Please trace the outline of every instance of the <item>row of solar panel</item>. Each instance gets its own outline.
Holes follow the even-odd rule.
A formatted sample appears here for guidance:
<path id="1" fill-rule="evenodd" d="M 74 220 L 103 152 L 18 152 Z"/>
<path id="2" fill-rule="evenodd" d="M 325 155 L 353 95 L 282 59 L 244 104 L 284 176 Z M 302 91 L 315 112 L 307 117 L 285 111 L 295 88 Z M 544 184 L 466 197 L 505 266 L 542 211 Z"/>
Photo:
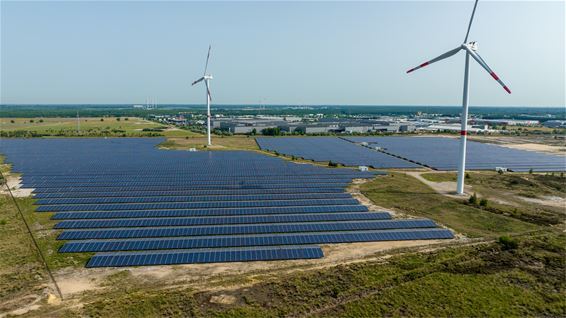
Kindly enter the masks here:
<path id="1" fill-rule="evenodd" d="M 77 220 L 68 220 L 59 222 L 55 226 L 56 229 L 69 229 L 94 228 L 139 227 L 192 226 L 215 225 L 272 223 L 307 222 L 339 221 L 372 220 L 391 219 L 390 214 L 385 212 L 349 212 L 347 213 L 315 213 L 266 215 L 250 216 L 233 216 L 211 217 L 168 218 L 129 219 Z"/>
<path id="2" fill-rule="evenodd" d="M 131 210 L 144 210 L 165 209 L 169 210 L 190 209 L 212 209 L 231 208 L 254 207 L 280 207 L 285 206 L 338 205 L 354 205 L 360 203 L 354 199 L 312 199 L 310 200 L 282 200 L 260 201 L 228 201 L 206 202 L 170 203 L 137 203 L 115 204 L 89 204 L 69 205 L 39 206 L 36 211 L 41 212 L 50 211 L 48 212 L 71 211 L 108 211 Z"/>
<path id="3" fill-rule="evenodd" d="M 296 206 L 288 207 L 236 208 L 216 209 L 212 210 L 208 209 L 176 210 L 148 210 L 97 212 L 59 212 L 54 214 L 51 218 L 56 220 L 71 219 L 99 219 L 126 218 L 177 217 L 222 216 L 251 215 L 285 214 L 308 213 L 322 213 L 345 212 L 366 212 L 369 210 L 365 206 L 357 204 L 355 205 L 326 206 Z"/>
<path id="4" fill-rule="evenodd" d="M 90 182 L 74 183 L 69 183 L 64 181 L 58 182 L 51 182 L 47 181 L 37 182 L 26 182 L 22 183 L 27 187 L 38 188 L 50 188 L 73 187 L 93 187 L 110 186 L 114 187 L 131 186 L 144 186 L 148 185 L 161 186 L 165 185 L 172 186 L 190 186 L 209 185 L 232 186 L 244 186 L 249 185 L 251 186 L 259 184 L 263 185 L 267 182 L 274 184 L 288 184 L 305 185 L 313 183 L 320 183 L 339 184 L 351 182 L 351 178 L 337 178 L 333 179 L 314 179 L 306 181 L 304 180 L 280 180 L 258 181 L 254 180 L 250 181 L 236 180 L 218 180 L 194 181 L 190 180 L 170 181 L 155 181 L 150 179 L 142 181 L 117 180 L 113 181 Z"/>
<path id="5" fill-rule="evenodd" d="M 68 188 L 81 187 L 83 188 L 110 187 L 114 188 L 119 187 L 140 187 L 149 186 L 190 187 L 241 187 L 250 186 L 265 185 L 265 181 L 257 182 L 240 182 L 236 181 L 218 182 L 213 181 L 207 182 L 192 182 L 188 181 L 175 183 L 171 182 L 153 182 L 149 180 L 145 182 L 134 182 L 126 181 L 122 182 L 118 181 L 114 182 L 98 183 L 93 183 L 69 184 L 65 183 L 51 184 L 36 184 L 22 183 L 27 188 Z M 339 184 L 347 184 L 352 181 L 349 179 L 340 179 L 338 180 L 312 180 L 312 182 L 286 181 L 280 181 L 276 180 L 272 181 L 268 183 L 275 186 L 280 185 L 284 186 L 288 185 L 297 186 L 311 186 L 311 184 L 326 184 L 330 185 Z"/>
<path id="6" fill-rule="evenodd" d="M 73 230 L 67 230 L 63 232 L 58 236 L 57 240 L 113 239 L 124 238 L 178 237 L 191 236 L 220 235 L 232 235 L 276 233 L 315 232 L 324 232 L 366 230 L 402 229 L 415 228 L 428 228 L 437 227 L 433 221 L 425 219 L 417 219 L 415 220 L 357 221 L 329 222 L 292 223 L 270 224 L 233 225 L 213 226 L 175 227 L 168 227 L 133 229 Z"/>
<path id="7" fill-rule="evenodd" d="M 331 188 L 345 188 L 350 183 L 324 183 L 288 184 L 277 184 L 265 183 L 267 184 L 247 185 L 218 185 L 214 186 L 210 185 L 191 186 L 189 185 L 175 186 L 174 190 L 198 190 L 241 189 L 284 189 L 303 188 L 307 189 L 312 188 L 322 188 L 326 187 Z M 147 186 L 107 187 L 69 187 L 47 188 L 35 188 L 34 192 L 39 193 L 76 192 L 94 192 L 98 191 L 103 192 L 113 191 L 118 192 L 143 191 L 159 191 L 170 190 L 171 186 L 161 185 L 163 186 Z"/>
<path id="8" fill-rule="evenodd" d="M 127 179 L 132 182 L 139 181 L 144 181 L 149 179 L 155 181 L 172 181 L 170 182 L 191 180 L 192 181 L 206 181 L 213 180 L 222 181 L 231 180 L 254 181 L 288 180 L 333 179 L 371 178 L 379 172 L 362 172 L 334 173 L 324 174 L 325 171 L 338 171 L 328 169 L 316 174 L 281 174 L 253 175 L 232 176 L 222 175 L 215 176 L 213 175 L 198 175 L 194 173 L 167 175 L 158 174 L 154 175 L 145 175 L 141 176 L 136 173 L 106 176 L 80 175 L 70 176 L 65 174 L 46 176 L 23 176 L 21 179 L 27 182 L 54 182 L 79 183 L 88 182 L 111 181 L 123 179 Z"/>
<path id="9" fill-rule="evenodd" d="M 245 189 L 223 190 L 181 190 L 159 191 L 146 191 L 118 192 L 114 191 L 102 192 L 69 192 L 47 193 L 37 193 L 33 196 L 38 199 L 59 198 L 70 198 L 113 197 L 155 197 L 178 196 L 199 196 L 222 195 L 239 195 L 270 194 L 282 194 L 305 193 L 340 193 L 344 192 L 344 188 L 290 188 L 286 189 Z"/>
<path id="10" fill-rule="evenodd" d="M 180 249 L 203 248 L 232 247 L 257 246 L 286 245 L 321 244 L 354 242 L 433 239 L 445 239 L 454 238 L 451 231 L 443 229 L 412 229 L 410 230 L 366 231 L 344 232 L 333 232 L 282 234 L 269 234 L 238 236 L 227 236 L 184 238 L 144 239 L 104 240 L 82 241 L 73 241 L 65 243 L 58 251 L 63 253 L 74 252 L 89 252 L 112 251 Z"/>
<path id="11" fill-rule="evenodd" d="M 41 205 L 96 204 L 129 203 L 146 203 L 169 202 L 194 202 L 217 201 L 248 201 L 271 200 L 292 200 L 315 199 L 352 199 L 351 194 L 347 193 L 305 193 L 301 194 L 269 194 L 255 195 L 209 196 L 177 196 L 155 197 L 142 197 L 92 198 L 77 198 L 55 199 L 38 199 L 35 204 Z"/>
<path id="12" fill-rule="evenodd" d="M 261 261 L 280 260 L 307 259 L 315 259 L 323 257 L 323 253 L 319 246 L 290 246 L 286 247 L 271 248 L 267 247 L 259 248 L 237 249 L 204 250 L 200 251 L 176 251 L 120 253 L 100 253 L 93 256 L 85 266 L 90 268 L 99 267 L 112 267 L 135 266 L 185 264 L 204 263 L 227 262 Z"/>

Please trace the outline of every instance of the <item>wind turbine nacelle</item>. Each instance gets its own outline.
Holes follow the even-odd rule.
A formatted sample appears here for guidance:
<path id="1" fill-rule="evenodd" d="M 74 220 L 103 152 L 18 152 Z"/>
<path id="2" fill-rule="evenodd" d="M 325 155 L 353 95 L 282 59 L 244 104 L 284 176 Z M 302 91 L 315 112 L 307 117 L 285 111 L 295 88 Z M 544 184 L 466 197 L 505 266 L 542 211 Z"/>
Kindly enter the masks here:
<path id="1" fill-rule="evenodd" d="M 211 75 L 205 75 L 202 77 L 206 80 L 212 80 L 213 78 L 213 76 Z"/>
<path id="2" fill-rule="evenodd" d="M 474 42 L 470 42 L 467 44 L 466 45 L 469 49 L 473 51 L 477 51 L 478 50 L 478 46 L 477 42 L 473 41 Z"/>

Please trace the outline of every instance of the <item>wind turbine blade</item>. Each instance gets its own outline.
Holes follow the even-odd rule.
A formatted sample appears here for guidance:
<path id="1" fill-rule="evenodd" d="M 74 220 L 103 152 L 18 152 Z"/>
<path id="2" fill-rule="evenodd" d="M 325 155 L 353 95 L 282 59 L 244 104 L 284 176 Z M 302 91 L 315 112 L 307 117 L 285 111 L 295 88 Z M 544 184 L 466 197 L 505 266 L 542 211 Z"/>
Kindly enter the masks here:
<path id="1" fill-rule="evenodd" d="M 459 47 L 455 49 L 454 49 L 443 54 L 433 59 L 421 64 L 420 65 L 409 70 L 405 73 L 410 73 L 416 70 L 424 67 L 436 62 L 454 55 L 455 54 L 459 52 L 459 51 L 463 48 Z"/>
<path id="2" fill-rule="evenodd" d="M 209 45 L 209 49 L 208 50 L 206 62 L 204 71 L 203 76 L 207 74 L 206 73 L 209 61 L 211 49 L 211 45 Z"/>
<path id="3" fill-rule="evenodd" d="M 476 0 L 474 5 L 471 17 L 469 23 L 467 31 L 464 42 L 465 43 L 467 42 L 470 31 L 472 24 L 476 9 L 477 5 L 479 0 Z"/>
<path id="4" fill-rule="evenodd" d="M 206 80 L 205 82 L 206 87 L 207 91 L 207 94 L 209 99 L 212 100 L 211 95 L 209 88 L 208 82 Z"/>
<path id="5" fill-rule="evenodd" d="M 480 55 L 476 52 L 470 49 L 467 49 L 468 53 L 489 73 L 505 90 L 507 93 L 511 94 L 510 90 L 506 85 L 498 76 L 487 64 Z"/>
<path id="6" fill-rule="evenodd" d="M 191 85 L 193 86 L 198 83 L 204 80 L 204 77 L 202 77 L 198 79 L 193 82 L 192 83 Z"/>

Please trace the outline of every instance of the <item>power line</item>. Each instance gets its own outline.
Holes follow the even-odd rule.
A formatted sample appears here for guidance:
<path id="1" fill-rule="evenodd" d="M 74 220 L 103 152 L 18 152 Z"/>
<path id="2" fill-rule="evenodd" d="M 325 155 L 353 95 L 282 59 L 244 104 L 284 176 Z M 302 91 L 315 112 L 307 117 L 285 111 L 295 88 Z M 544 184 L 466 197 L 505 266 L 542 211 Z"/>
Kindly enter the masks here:
<path id="1" fill-rule="evenodd" d="M 62 301 L 63 295 L 57 283 L 47 262 L 40 248 L 38 243 L 35 238 L 32 231 L 19 206 L 8 184 L 7 179 L 0 170 L 0 176 L 5 180 L 5 184 L 12 199 L 18 211 L 21 218 L 24 223 L 33 243 L 34 244 L 47 271 Z"/>

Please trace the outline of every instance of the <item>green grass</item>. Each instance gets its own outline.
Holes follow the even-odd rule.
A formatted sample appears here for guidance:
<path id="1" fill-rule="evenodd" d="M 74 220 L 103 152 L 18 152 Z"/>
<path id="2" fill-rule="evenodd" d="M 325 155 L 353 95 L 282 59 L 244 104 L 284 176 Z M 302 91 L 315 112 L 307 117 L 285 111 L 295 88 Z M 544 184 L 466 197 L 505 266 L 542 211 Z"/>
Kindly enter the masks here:
<path id="1" fill-rule="evenodd" d="M 560 174 L 544 174 L 510 173 L 499 174 L 494 172 L 469 172 L 465 181 L 467 185 L 472 187 L 472 191 L 480 197 L 488 200 L 489 204 L 481 209 L 497 214 L 508 216 L 534 224 L 545 225 L 557 225 L 562 224 L 566 215 L 562 206 L 543 205 L 527 201 L 523 198 L 545 199 L 545 197 L 564 197 L 566 193 L 566 178 Z M 435 182 L 454 181 L 456 177 L 455 173 L 427 173 L 420 175 L 430 181 Z"/>
<path id="2" fill-rule="evenodd" d="M 32 293 L 41 294 L 45 284 L 51 284 L 48 275 L 35 246 L 30 237 L 14 203 L 8 194 L 0 194 L 0 201 L 0 312 L 6 312 L 13 309 L 10 305 L 2 304 L 6 301 L 12 300 Z M 62 245 L 63 241 L 57 241 L 56 237 L 60 231 L 51 230 L 56 222 L 50 219 L 51 213 L 34 213 L 33 198 L 15 198 L 33 232 L 43 253 L 52 271 L 70 266 L 82 268 L 93 253 L 78 253 L 66 254 L 57 252 L 58 248 Z"/>
<path id="3" fill-rule="evenodd" d="M 493 213 L 464 203 L 465 199 L 455 199 L 439 194 L 413 177 L 400 173 L 390 173 L 389 175 L 378 178 L 361 186 L 362 193 L 376 204 L 383 207 L 392 209 L 415 216 L 426 217 L 434 220 L 470 237 L 492 237 L 500 235 L 519 233 L 539 229 L 536 225 L 525 222 L 503 215 Z"/>
<path id="4" fill-rule="evenodd" d="M 420 175 L 425 179 L 432 182 L 453 182 L 457 181 L 457 174 L 455 173 L 424 173 Z"/>
<path id="5" fill-rule="evenodd" d="M 0 126 L 4 135 L 11 137 L 40 136 L 88 137 L 103 136 L 133 137 L 146 136 L 171 136 L 176 137 L 195 136 L 199 135 L 190 131 L 181 129 L 171 129 L 167 130 L 168 126 L 140 118 L 134 117 L 96 117 L 80 118 L 80 132 L 77 132 L 77 118 L 66 118 L 56 117 L 54 118 L 0 118 Z M 162 131 L 145 131 L 142 129 L 158 129 Z"/>

